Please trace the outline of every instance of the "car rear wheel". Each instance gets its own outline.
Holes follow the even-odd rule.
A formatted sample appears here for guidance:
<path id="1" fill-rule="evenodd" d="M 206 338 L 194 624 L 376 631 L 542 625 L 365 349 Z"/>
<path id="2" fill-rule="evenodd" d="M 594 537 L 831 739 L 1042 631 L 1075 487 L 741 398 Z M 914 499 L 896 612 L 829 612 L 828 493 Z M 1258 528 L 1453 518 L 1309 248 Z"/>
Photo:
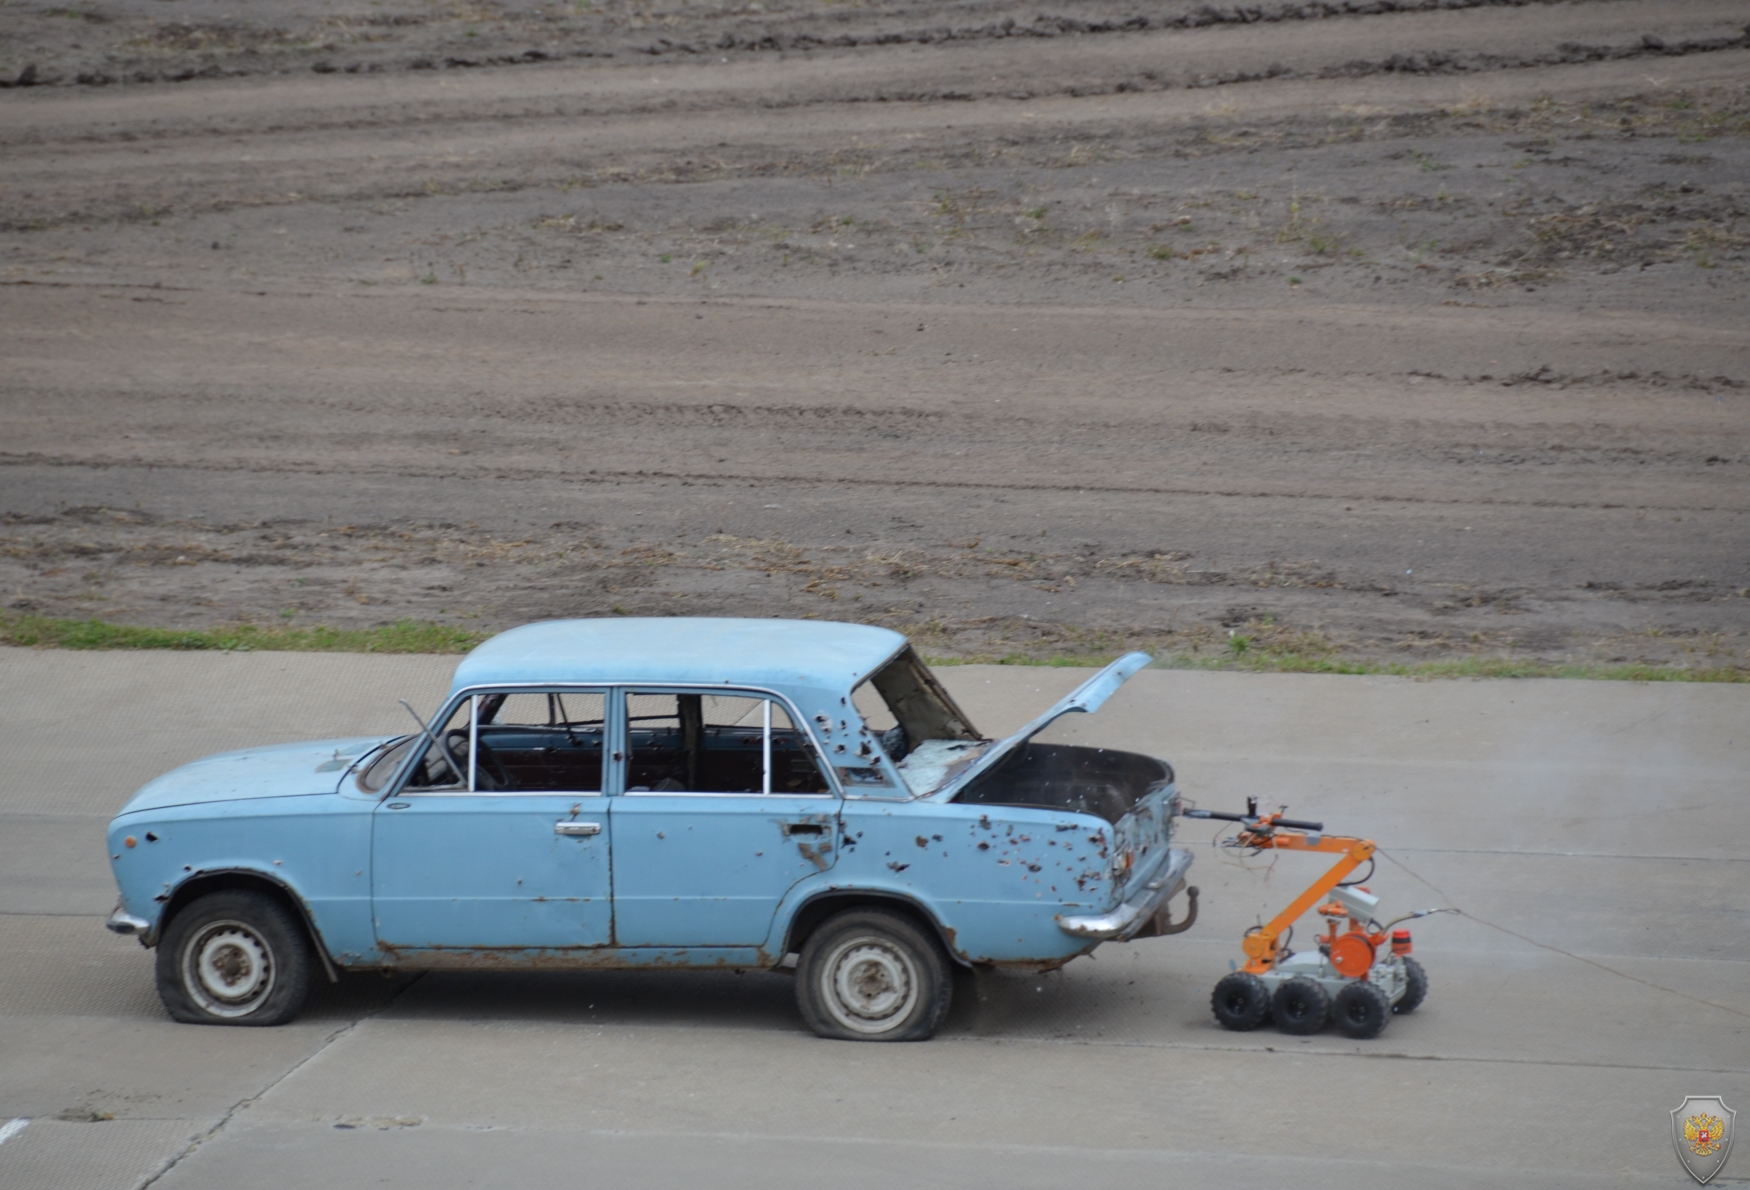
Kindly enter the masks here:
<path id="1" fill-rule="evenodd" d="M 948 959 L 937 939 L 905 916 L 881 910 L 848 910 L 828 920 L 809 937 L 799 958 L 797 991 L 799 1007 L 807 1025 L 822 1038 L 874 1041 L 926 1040 L 933 1035 L 947 1014 L 952 990 Z"/>
<path id="2" fill-rule="evenodd" d="M 311 958 L 306 932 L 285 905 L 264 894 L 245 890 L 228 890 L 207 895 L 190 903 L 174 917 L 158 946 L 155 977 L 160 998 L 173 1019 L 187 1023 L 271 1026 L 291 1021 L 301 1009 L 308 989 Z"/>

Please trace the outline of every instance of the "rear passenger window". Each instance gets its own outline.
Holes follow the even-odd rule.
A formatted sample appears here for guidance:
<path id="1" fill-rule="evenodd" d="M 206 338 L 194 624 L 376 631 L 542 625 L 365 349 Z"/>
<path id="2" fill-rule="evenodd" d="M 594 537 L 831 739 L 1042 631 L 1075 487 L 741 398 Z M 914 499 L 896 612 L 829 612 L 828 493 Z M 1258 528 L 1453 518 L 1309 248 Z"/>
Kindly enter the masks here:
<path id="1" fill-rule="evenodd" d="M 810 743 L 791 721 L 782 704 L 757 696 L 684 693 L 628 693 L 627 698 L 628 761 L 627 792 L 680 793 L 823 794 L 831 789 L 814 757 Z"/>

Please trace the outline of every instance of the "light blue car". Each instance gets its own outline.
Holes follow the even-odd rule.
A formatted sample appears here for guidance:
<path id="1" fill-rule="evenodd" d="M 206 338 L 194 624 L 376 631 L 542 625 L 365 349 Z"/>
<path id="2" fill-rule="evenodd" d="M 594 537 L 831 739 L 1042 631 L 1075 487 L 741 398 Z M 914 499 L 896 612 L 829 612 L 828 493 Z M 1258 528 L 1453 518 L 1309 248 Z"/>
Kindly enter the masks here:
<path id="1" fill-rule="evenodd" d="M 333 981 L 341 969 L 762 968 L 795 971 L 802 1016 L 822 1036 L 875 1041 L 929 1038 L 947 1013 L 955 967 L 1052 970 L 1106 941 L 1182 931 L 1195 919 L 1196 889 L 1177 923 L 1166 905 L 1184 886 L 1191 853 L 1169 845 L 1180 808 L 1170 765 L 1139 754 L 1031 741 L 1062 713 L 1093 710 L 1150 658 L 1130 653 L 1005 740 L 983 738 L 899 633 L 863 625 L 763 619 L 615 619 L 534 623 L 491 638 L 460 662 L 445 706 L 406 735 L 286 745 L 207 757 L 151 781 L 110 824 L 108 839 L 121 899 L 108 927 L 156 948 L 157 988 L 172 1017 L 187 1022 L 270 1026 L 294 1018 L 317 971 Z"/>

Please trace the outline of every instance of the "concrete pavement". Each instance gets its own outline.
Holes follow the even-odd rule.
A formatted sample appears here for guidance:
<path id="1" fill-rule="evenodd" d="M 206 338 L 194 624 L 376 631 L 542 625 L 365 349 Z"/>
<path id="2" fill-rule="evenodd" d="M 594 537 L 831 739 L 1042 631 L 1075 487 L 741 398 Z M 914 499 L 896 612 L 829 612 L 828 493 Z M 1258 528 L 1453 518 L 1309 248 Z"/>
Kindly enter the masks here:
<path id="1" fill-rule="evenodd" d="M 100 928 L 114 897 L 100 838 L 103 823 L 137 785 L 174 764 L 224 747 L 403 726 L 397 696 L 429 710 L 445 688 L 454 658 L 283 655 L 84 654 L 4 650 L 0 665 L 0 1121 L 28 1120 L 0 1144 L 0 1187 L 276 1186 L 817 1185 L 1059 1186 L 1098 1178 L 1192 1187 L 1288 1181 L 1303 1187 L 1686 1185 L 1668 1139 L 1668 1111 L 1692 1092 L 1750 1103 L 1750 826 L 1745 815 L 1750 689 L 1675 684 L 1445 681 L 1144 671 L 1096 716 L 1065 719 L 1052 734 L 1152 752 L 1174 760 L 1185 794 L 1208 808 L 1238 807 L 1248 793 L 1379 841 L 1387 854 L 1371 884 L 1392 912 L 1451 903 L 1466 912 L 1416 923 L 1417 950 L 1432 978 L 1428 1004 L 1371 1042 L 1220 1031 L 1206 1004 L 1246 925 L 1271 914 L 1322 868 L 1311 856 L 1244 863 L 1207 845 L 1216 823 L 1189 823 L 1204 918 L 1184 936 L 1110 947 L 1050 977 L 1003 975 L 959 1002 L 943 1035 L 928 1045 L 878 1047 L 820 1042 L 801 1027 L 786 976 L 724 973 L 448 974 L 320 987 L 299 1023 L 274 1030 L 201 1029 L 170 1024 L 152 994 L 150 955 Z M 1008 730 L 1082 677 L 1076 670 L 950 667 L 942 677 L 985 732 Z M 1718 1181 L 1750 1181 L 1741 1153 Z"/>

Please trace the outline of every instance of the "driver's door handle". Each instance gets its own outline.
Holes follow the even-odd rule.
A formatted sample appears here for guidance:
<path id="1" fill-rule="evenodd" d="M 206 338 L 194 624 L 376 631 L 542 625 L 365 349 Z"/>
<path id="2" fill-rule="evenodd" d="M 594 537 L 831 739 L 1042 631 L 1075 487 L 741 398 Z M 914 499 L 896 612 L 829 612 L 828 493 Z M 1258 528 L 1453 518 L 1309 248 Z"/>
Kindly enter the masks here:
<path id="1" fill-rule="evenodd" d="M 555 833 L 562 836 L 587 837 L 599 835 L 602 829 L 601 824 L 593 822 L 560 821 L 555 823 L 554 829 Z"/>

